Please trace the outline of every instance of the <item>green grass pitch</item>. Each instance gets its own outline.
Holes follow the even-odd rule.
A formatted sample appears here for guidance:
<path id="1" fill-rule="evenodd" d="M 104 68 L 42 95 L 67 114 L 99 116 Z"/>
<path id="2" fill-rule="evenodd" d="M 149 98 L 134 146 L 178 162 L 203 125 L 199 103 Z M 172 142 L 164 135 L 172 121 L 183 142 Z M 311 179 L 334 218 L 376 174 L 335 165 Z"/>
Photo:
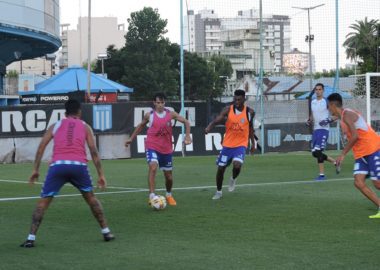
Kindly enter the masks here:
<path id="1" fill-rule="evenodd" d="M 215 157 L 178 157 L 174 159 L 174 195 L 178 203 L 176 207 L 168 207 L 162 211 L 154 211 L 148 207 L 147 176 L 147 165 L 144 159 L 115 160 L 103 162 L 109 188 L 97 196 L 103 205 L 111 229 L 118 238 L 112 242 L 103 242 L 98 226 L 81 196 L 56 197 L 47 212 L 37 235 L 36 249 L 23 249 L 18 246 L 27 236 L 32 214 L 41 186 L 40 184 L 31 187 L 26 184 L 33 164 L 18 164 L 0 165 L 0 259 L 0 269 L 208 269 L 379 269 L 377 254 L 380 220 L 372 220 L 367 217 L 376 212 L 376 208 L 354 188 L 352 177 L 353 160 L 350 156 L 346 158 L 341 174 L 337 175 L 331 163 L 326 165 L 327 180 L 322 182 L 311 181 L 317 175 L 317 165 L 309 153 L 288 153 L 247 156 L 235 192 L 229 193 L 225 187 L 221 201 L 212 201 L 211 197 L 215 191 Z M 66 185 L 60 194 L 79 194 L 74 188 Z M 161 171 L 157 179 L 157 188 L 164 188 Z M 225 180 L 226 185 L 231 174 L 231 167 L 226 171 Z M 47 168 L 45 163 L 41 168 L 42 180 Z M 90 165 L 92 175 L 96 176 L 94 167 Z M 335 157 L 338 152 L 327 152 Z"/>

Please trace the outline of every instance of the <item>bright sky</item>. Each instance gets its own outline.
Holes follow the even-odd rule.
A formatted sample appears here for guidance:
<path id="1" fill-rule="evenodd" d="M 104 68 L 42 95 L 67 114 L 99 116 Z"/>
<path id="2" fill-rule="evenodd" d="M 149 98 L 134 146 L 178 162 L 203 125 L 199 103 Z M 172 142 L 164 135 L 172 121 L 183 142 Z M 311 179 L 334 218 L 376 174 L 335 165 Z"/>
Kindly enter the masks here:
<path id="1" fill-rule="evenodd" d="M 268 14 L 287 15 L 291 17 L 291 47 L 308 53 L 308 44 L 303 40 L 308 33 L 307 12 L 292 8 L 292 6 L 301 7 L 309 7 L 321 4 L 326 4 L 323 6 L 311 11 L 311 33 L 315 35 L 315 40 L 312 45 L 312 52 L 315 56 L 317 70 L 336 68 L 335 67 L 335 0 L 263 0 L 263 13 Z M 113 16 L 118 18 L 118 23 L 125 23 L 127 28 L 127 18 L 129 18 L 131 12 L 142 10 L 144 6 L 157 8 L 161 18 L 168 20 L 167 30 L 168 30 L 167 36 L 172 42 L 180 43 L 180 0 L 91 0 L 91 12 L 93 17 Z M 355 23 L 355 20 L 363 20 L 366 15 L 370 19 L 380 19 L 380 0 L 339 0 L 339 44 L 343 44 L 346 34 L 350 32 L 349 25 Z M 221 17 L 234 17 L 238 10 L 245 10 L 259 7 L 259 0 L 183 0 L 184 9 L 194 10 L 196 14 L 200 10 L 205 8 L 212 9 Z M 78 21 L 79 16 L 87 17 L 88 13 L 88 0 L 60 0 L 61 14 L 61 23 L 71 23 L 70 29 L 75 29 Z M 341 49 L 339 60 L 342 67 L 347 61 L 342 47 Z"/>

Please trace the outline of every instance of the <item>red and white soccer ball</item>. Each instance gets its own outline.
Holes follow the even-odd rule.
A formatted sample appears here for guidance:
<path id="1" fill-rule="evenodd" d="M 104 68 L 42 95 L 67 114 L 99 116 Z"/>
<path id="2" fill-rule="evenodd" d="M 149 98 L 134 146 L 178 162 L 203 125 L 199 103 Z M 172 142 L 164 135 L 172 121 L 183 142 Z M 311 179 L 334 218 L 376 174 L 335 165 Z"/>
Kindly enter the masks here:
<path id="1" fill-rule="evenodd" d="M 164 196 L 160 195 L 156 195 L 150 200 L 151 206 L 154 210 L 161 210 L 165 208 L 167 204 L 166 199 Z"/>

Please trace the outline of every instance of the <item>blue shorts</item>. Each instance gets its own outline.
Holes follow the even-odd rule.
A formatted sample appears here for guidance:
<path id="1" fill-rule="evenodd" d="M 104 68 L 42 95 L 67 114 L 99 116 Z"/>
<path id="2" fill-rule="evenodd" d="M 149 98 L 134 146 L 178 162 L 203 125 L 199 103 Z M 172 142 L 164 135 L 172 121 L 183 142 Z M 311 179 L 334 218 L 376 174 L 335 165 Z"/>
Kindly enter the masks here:
<path id="1" fill-rule="evenodd" d="M 228 166 L 230 165 L 232 161 L 237 161 L 243 164 L 245 156 L 246 148 L 247 147 L 241 146 L 233 148 L 223 147 L 217 159 L 216 164 L 219 166 L 223 167 Z"/>
<path id="2" fill-rule="evenodd" d="M 323 151 L 326 147 L 327 142 L 329 134 L 329 131 L 325 129 L 317 129 L 313 132 L 312 139 L 312 152 L 319 150 Z"/>
<path id="3" fill-rule="evenodd" d="M 355 160 L 354 169 L 353 171 L 354 175 L 359 174 L 369 174 L 371 180 L 380 180 L 380 150 L 372 154 Z"/>
<path id="4" fill-rule="evenodd" d="M 58 194 L 60 190 L 65 183 L 70 183 L 82 192 L 89 192 L 93 189 L 91 176 L 88 171 L 88 168 L 86 164 L 79 165 L 67 164 L 58 164 L 54 165 L 50 165 L 41 193 L 41 197 L 53 197 Z"/>
<path id="5" fill-rule="evenodd" d="M 148 164 L 152 162 L 158 163 L 160 169 L 163 170 L 171 171 L 172 169 L 172 154 L 162 154 L 154 150 L 148 149 L 146 152 L 146 159 L 148 163 Z"/>

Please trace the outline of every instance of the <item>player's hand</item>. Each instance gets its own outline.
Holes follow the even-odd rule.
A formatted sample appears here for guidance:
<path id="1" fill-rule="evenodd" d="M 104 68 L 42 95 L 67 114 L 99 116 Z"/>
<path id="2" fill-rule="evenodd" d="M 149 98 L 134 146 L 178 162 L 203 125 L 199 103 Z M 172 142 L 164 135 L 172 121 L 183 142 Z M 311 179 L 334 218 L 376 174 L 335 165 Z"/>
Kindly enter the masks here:
<path id="1" fill-rule="evenodd" d="M 346 155 L 342 154 L 336 158 L 336 162 L 335 160 L 337 166 L 341 166 L 345 157 L 345 156 Z"/>
<path id="2" fill-rule="evenodd" d="M 186 146 L 187 145 L 188 145 L 192 143 L 192 137 L 191 139 L 190 135 L 186 135 L 185 138 L 184 142 Z"/>
<path id="3" fill-rule="evenodd" d="M 309 118 L 306 122 L 306 124 L 307 126 L 311 126 L 313 124 L 313 120 Z"/>
<path id="4" fill-rule="evenodd" d="M 102 190 L 106 189 L 107 184 L 106 180 L 104 176 L 99 176 L 99 178 L 97 182 L 97 188 L 100 188 Z"/>
<path id="5" fill-rule="evenodd" d="M 29 179 L 29 184 L 33 184 L 38 181 L 39 176 L 39 172 L 35 170 L 34 170 L 31 175 Z"/>
<path id="6" fill-rule="evenodd" d="M 208 134 L 210 132 L 210 128 L 208 127 L 206 127 L 205 130 L 205 134 Z"/>
<path id="7" fill-rule="evenodd" d="M 323 127 L 328 125 L 329 124 L 333 122 L 333 120 L 328 118 L 325 119 L 319 122 L 319 125 Z"/>
<path id="8" fill-rule="evenodd" d="M 253 154 L 256 149 L 255 144 L 252 144 L 250 148 L 250 153 Z"/>
<path id="9" fill-rule="evenodd" d="M 131 138 L 130 140 L 129 138 L 127 141 L 126 139 L 125 146 L 125 147 L 129 147 L 129 146 L 132 142 Z"/>

